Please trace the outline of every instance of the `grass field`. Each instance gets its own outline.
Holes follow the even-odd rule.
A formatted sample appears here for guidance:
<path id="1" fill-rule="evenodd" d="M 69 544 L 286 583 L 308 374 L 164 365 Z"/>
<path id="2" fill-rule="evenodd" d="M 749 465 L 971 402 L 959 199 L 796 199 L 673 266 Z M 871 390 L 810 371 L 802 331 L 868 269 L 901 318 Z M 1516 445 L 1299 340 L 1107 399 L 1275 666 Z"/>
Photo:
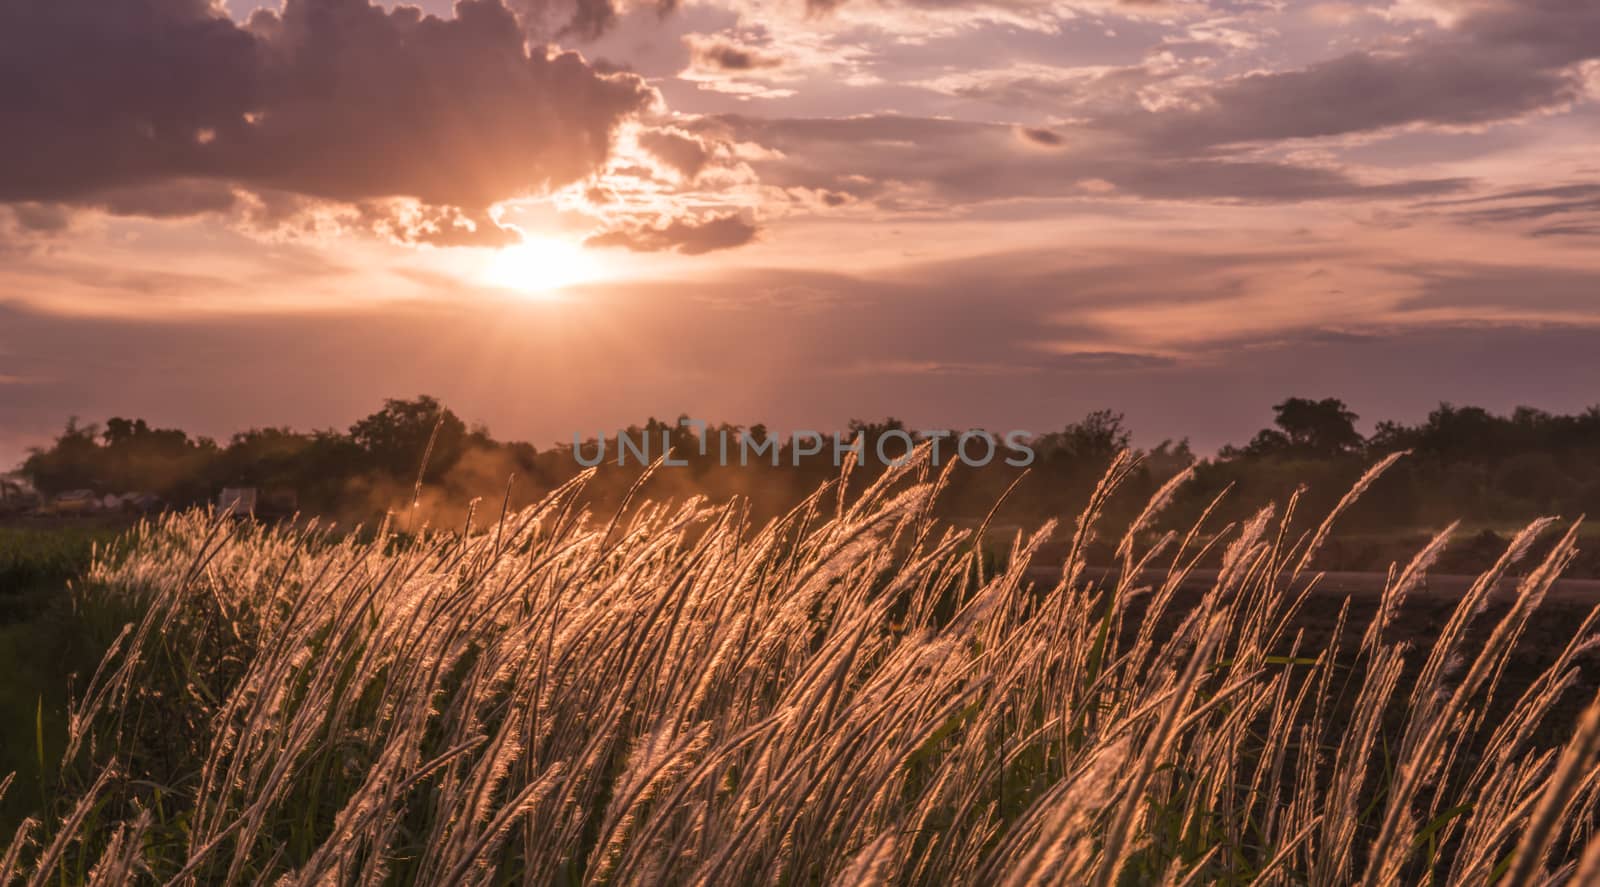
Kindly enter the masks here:
<path id="1" fill-rule="evenodd" d="M 45 527 L 0 527 L 0 625 L 27 619 L 44 602 L 44 596 L 57 593 L 68 580 L 82 573 L 90 565 L 96 546 L 107 546 L 121 535 L 121 530 L 102 527 L 69 525 Z"/>
<path id="2" fill-rule="evenodd" d="M 32 883 L 444 884 L 1185 883 L 1350 884 L 1599 882 L 1600 724 L 1592 653 L 1600 614 L 1569 602 L 1554 614 L 1540 605 L 1575 553 L 1576 528 L 1541 521 L 1516 536 L 1496 564 L 1454 602 L 1416 593 L 1445 536 L 1396 568 L 1380 593 L 1356 602 L 1318 593 L 1310 564 L 1338 517 L 1299 515 L 1292 500 L 1237 526 L 1151 534 L 1169 487 L 1128 527 L 1101 526 L 1100 511 L 1129 466 L 1118 461 L 1074 528 L 1039 527 L 996 554 L 929 516 L 943 478 L 913 463 L 848 501 L 828 487 L 779 522 L 752 527 L 740 505 L 637 503 L 620 520 L 584 513 L 577 484 L 479 534 L 363 537 L 177 515 L 143 527 L 75 584 L 67 614 L 111 650 L 96 675 L 80 684 L 61 741 L 10 786 L 32 813 L 0 861 L 0 885 L 25 876 Z M 1055 581 L 1029 581 L 1032 553 L 1052 537 L 1071 540 Z M 1091 574 L 1083 556 L 1093 537 L 1113 541 L 1121 579 Z M 1220 571 L 1196 589 L 1189 566 L 1216 561 Z M 1498 579 L 1515 574 L 1516 593 L 1491 603 Z M 1142 563 L 1173 563 L 1152 581 Z"/>
<path id="3" fill-rule="evenodd" d="M 75 672 L 87 681 L 110 639 L 89 629 L 90 616 L 74 612 L 66 586 L 90 568 L 97 550 L 110 545 L 122 534 L 119 530 L 95 526 L 66 526 L 0 527 L 0 677 L 0 777 L 15 772 L 19 780 L 0 802 L 0 829 L 8 833 L 24 815 L 40 806 L 48 797 L 65 736 L 71 677 Z"/>

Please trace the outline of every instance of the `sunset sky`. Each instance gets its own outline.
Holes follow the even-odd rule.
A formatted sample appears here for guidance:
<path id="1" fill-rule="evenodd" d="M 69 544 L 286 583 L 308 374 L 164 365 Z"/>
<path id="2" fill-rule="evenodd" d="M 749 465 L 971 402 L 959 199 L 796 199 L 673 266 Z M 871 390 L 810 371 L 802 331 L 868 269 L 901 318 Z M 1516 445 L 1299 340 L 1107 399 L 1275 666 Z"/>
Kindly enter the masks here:
<path id="1" fill-rule="evenodd" d="M 1056 428 L 1099 406 L 1124 410 L 1141 443 L 1189 435 L 1200 450 L 1247 438 L 1285 395 L 1340 396 L 1365 418 L 1417 419 L 1439 400 L 1572 411 L 1600 401 L 1600 9 L 1597 0 L 1196 0 L 734 0 L 637 5 L 623 0 L 426 0 L 418 7 L 353 0 L 0 0 L 0 470 L 76 416 L 91 422 L 122 414 L 222 437 L 247 426 L 344 427 L 389 397 L 434 393 L 467 419 L 542 446 L 661 415 L 823 430 L 892 413 L 916 427 Z"/>

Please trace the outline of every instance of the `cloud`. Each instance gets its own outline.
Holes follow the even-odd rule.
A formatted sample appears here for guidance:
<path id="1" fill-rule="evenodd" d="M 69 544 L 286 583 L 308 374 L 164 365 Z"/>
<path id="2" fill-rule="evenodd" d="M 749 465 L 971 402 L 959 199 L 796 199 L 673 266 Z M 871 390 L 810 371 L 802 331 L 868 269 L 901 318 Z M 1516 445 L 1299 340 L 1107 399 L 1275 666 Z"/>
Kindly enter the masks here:
<path id="1" fill-rule="evenodd" d="M 640 225 L 620 228 L 590 236 L 584 244 L 591 247 L 619 247 L 638 252 L 674 251 L 687 255 L 699 255 L 714 251 L 742 246 L 753 241 L 759 233 L 759 227 L 739 213 L 729 213 L 701 219 L 676 219 L 661 225 Z"/>
<path id="2" fill-rule="evenodd" d="M 1057 147 L 1065 144 L 1065 140 L 1060 134 L 1046 128 L 1023 127 L 1018 130 L 1019 135 L 1026 141 L 1045 147 Z"/>
<path id="3" fill-rule="evenodd" d="M 1217 146 L 1346 135 L 1412 125 L 1472 127 L 1562 108 L 1584 97 L 1586 87 L 1579 63 L 1600 57 L 1600 4 L 1584 0 L 1461 0 L 1449 5 L 1456 14 L 1450 29 L 1429 32 L 1391 49 L 1358 51 L 1295 70 L 1250 73 L 1195 91 L 1188 107 L 1107 117 L 1102 124 L 1177 153 L 1189 153 Z"/>
<path id="4" fill-rule="evenodd" d="M 710 36 L 690 33 L 683 38 L 690 52 L 691 65 L 700 71 L 740 73 L 780 67 L 786 62 L 782 56 L 757 47 L 747 45 L 723 36 Z"/>
<path id="5" fill-rule="evenodd" d="M 1590 237 L 1600 234 L 1600 183 L 1569 183 L 1543 187 L 1506 190 L 1463 199 L 1429 201 L 1419 205 L 1418 210 L 1440 212 L 1457 221 L 1480 227 L 1502 227 L 1537 238 L 1570 237 Z"/>
<path id="6" fill-rule="evenodd" d="M 595 40 L 609 32 L 618 24 L 622 15 L 635 8 L 653 6 L 659 16 L 666 16 L 677 9 L 679 0 L 662 0 L 654 4 L 609 0 L 507 0 L 507 4 L 516 14 L 531 39 L 538 43 L 552 42 L 562 39 Z"/>
<path id="7" fill-rule="evenodd" d="M 617 5 L 610 0 L 573 0 L 566 2 L 558 0 L 509 0 L 509 6 L 514 10 L 530 36 L 543 42 L 551 38 L 572 37 L 589 40 L 596 39 L 611 29 L 617 22 L 619 11 Z"/>
<path id="8" fill-rule="evenodd" d="M 30 204 L 18 204 L 11 207 L 11 214 L 17 226 L 24 231 L 37 234 L 55 234 L 68 230 L 72 222 L 72 213 L 64 208 L 52 205 Z"/>
<path id="9" fill-rule="evenodd" d="M 1134 370 L 1162 368 L 1176 365 L 1178 360 L 1169 356 L 1117 351 L 1075 351 L 1049 356 L 1040 360 L 1038 365 L 1043 369 L 1065 372 Z"/>
<path id="10" fill-rule="evenodd" d="M 746 160 L 765 185 L 842 193 L 892 211 L 1025 198 L 1042 199 L 1084 196 L 1086 180 L 1098 183 L 1095 190 L 1146 199 L 1275 203 L 1313 200 L 1437 195 L 1461 190 L 1467 182 L 1457 179 L 1362 181 L 1338 169 L 1251 158 L 1174 157 L 1161 150 L 1089 130 L 1049 131 L 1061 137 L 1056 146 L 1009 125 L 880 114 L 843 118 L 758 118 L 735 115 L 703 118 L 688 125 L 690 129 L 735 144 L 760 145 Z"/>
<path id="11" fill-rule="evenodd" d="M 238 196 L 228 183 L 199 179 L 175 179 L 158 183 L 126 185 L 104 189 L 83 200 L 86 205 L 113 215 L 155 218 L 187 218 L 231 209 L 238 203 Z"/>
<path id="12" fill-rule="evenodd" d="M 440 19 L 404 5 L 389 11 L 367 0 L 286 0 L 281 12 L 257 10 L 243 26 L 219 14 L 207 0 L 0 0 L 0 113 L 11 135 L 0 142 L 0 202 L 61 203 L 156 216 L 184 215 L 227 207 L 234 187 L 354 203 L 404 198 L 478 219 L 498 201 L 582 179 L 607 161 L 616 127 L 655 102 L 654 92 L 633 74 L 601 74 L 579 54 L 526 48 L 522 27 L 500 0 L 461 0 L 452 19 Z"/>
<path id="13" fill-rule="evenodd" d="M 1205 67 L 1182 62 L 1171 39 L 1135 64 L 1062 66 L 1019 61 L 989 70 L 956 68 L 919 84 L 944 95 L 1057 115 L 1082 129 L 1130 140 L 1142 154 L 1182 157 L 1216 156 L 1289 140 L 1349 136 L 1407 127 L 1472 128 L 1563 109 L 1583 99 L 1590 88 L 1583 63 L 1600 57 L 1600 4 L 1579 0 L 1441 0 L 1429 7 L 1428 17 L 1439 22 L 1408 34 L 1392 33 L 1375 45 L 1297 68 L 1257 70 L 1223 79 L 1201 80 Z M 1222 29 L 1235 48 L 1248 50 L 1252 38 L 1231 28 Z M 1213 23 L 1185 27 L 1186 35 L 1220 33 Z"/>
<path id="14" fill-rule="evenodd" d="M 1161 101 L 1161 88 L 1191 71 L 1168 48 L 1148 54 L 1136 65 L 1060 65 L 1013 61 L 1003 67 L 954 70 L 917 84 L 943 95 L 1000 106 L 1085 120 Z"/>
<path id="15" fill-rule="evenodd" d="M 1190 151 L 1215 145 L 1343 135 L 1418 123 L 1460 126 L 1490 123 L 1569 103 L 1582 94 L 1578 80 L 1560 71 L 1496 63 L 1464 48 L 1429 50 L 1415 55 L 1382 56 L 1358 52 L 1301 70 L 1247 75 L 1214 88 L 1205 97 L 1207 104 L 1199 109 L 1162 112 L 1130 119 L 1122 125 L 1153 143 L 1164 143 L 1176 151 Z"/>
<path id="16" fill-rule="evenodd" d="M 1529 322 L 1461 322 L 1499 292 L 1534 292 L 1553 282 L 1563 288 L 1562 304 L 1578 310 L 1592 302 L 1594 279 L 1549 280 L 1537 269 L 1440 269 L 1454 275 L 1406 322 L 1309 323 L 1298 314 L 1273 315 L 1248 333 L 1155 348 L 1097 322 L 1099 312 L 1133 301 L 1175 306 L 1210 301 L 1215 316 L 1230 320 L 1231 275 L 1330 265 L 1338 256 L 1265 256 L 1209 250 L 1199 255 L 1139 250 L 1073 256 L 1060 250 L 928 267 L 915 277 L 874 279 L 814 271 L 756 271 L 697 280 L 585 288 L 583 298 L 553 302 L 462 296 L 458 282 L 441 282 L 434 296 L 400 304 L 340 303 L 299 314 L 228 311 L 181 317 L 146 312 L 122 318 L 56 314 L 0 303 L 0 372 L 35 381 L 6 391 L 7 420 L 0 434 L 43 440 L 74 412 L 90 421 L 124 414 L 219 437 L 253 425 L 343 426 L 395 394 L 434 391 L 462 415 L 485 420 L 500 434 L 544 443 L 570 439 L 573 430 L 623 426 L 654 414 L 826 429 L 853 416 L 897 415 L 925 427 L 1053 428 L 1109 403 L 1126 412 L 1141 436 L 1195 436 L 1198 447 L 1245 439 L 1270 418 L 1267 407 L 1289 393 L 1337 384 L 1337 393 L 1370 418 L 1420 416 L 1442 398 L 1504 409 L 1522 401 L 1561 411 L 1591 405 L 1600 368 L 1600 327 Z M 541 410 L 530 410 L 485 379 L 561 380 L 541 388 Z M 1145 323 L 1160 334 L 1175 324 L 1170 315 L 1152 312 Z M 923 372 L 884 372 L 891 368 L 938 368 L 936 384 Z"/>
<path id="17" fill-rule="evenodd" d="M 993 363 L 961 362 L 945 360 L 885 360 L 870 358 L 830 366 L 830 371 L 841 376 L 883 375 L 890 374 L 913 375 L 935 375 L 961 377 L 1029 377 L 1043 375 L 1070 376 L 1089 373 L 1106 374 L 1155 370 L 1176 366 L 1180 362 L 1175 358 L 1162 355 L 1113 351 L 1076 351 L 1057 354 L 1023 354 Z"/>
<path id="18" fill-rule="evenodd" d="M 1504 192 L 1465 200 L 1434 203 L 1433 206 L 1462 207 L 1461 216 L 1470 221 L 1489 223 L 1501 223 L 1539 220 L 1551 217 L 1570 217 L 1576 215 L 1593 215 L 1600 218 L 1600 184 L 1584 183 Z"/>
<path id="19" fill-rule="evenodd" d="M 358 219 L 361 227 L 401 245 L 427 244 L 442 247 L 468 246 L 485 247 L 499 247 L 512 245 L 521 241 L 521 235 L 513 229 L 501 227 L 485 213 L 465 213 L 453 207 L 439 207 L 408 200 L 364 202 L 359 206 Z"/>
<path id="20" fill-rule="evenodd" d="M 9 205 L 0 204 L 0 258 L 19 260 L 46 252 L 52 247 L 69 240 L 76 227 L 77 214 L 66 208 L 50 204 L 22 203 Z M 22 263 L 14 261 L 8 265 L 18 265 Z"/>
<path id="21" fill-rule="evenodd" d="M 1543 226 L 1531 232 L 1531 236 L 1538 238 L 1557 237 L 1600 237 L 1600 222 L 1591 224 L 1567 224 Z"/>
<path id="22" fill-rule="evenodd" d="M 1596 293 L 1600 293 L 1600 269 L 1550 267 L 1527 265 L 1494 265 L 1452 264 L 1445 266 L 1426 266 L 1413 270 L 1422 278 L 1423 286 L 1403 305 L 1407 311 L 1442 311 L 1459 316 L 1520 316 L 1525 318 L 1568 322 L 1600 328 L 1600 317 L 1594 310 Z M 1515 293 L 1514 300 L 1507 300 L 1507 293 Z"/>
<path id="23" fill-rule="evenodd" d="M 640 147 L 676 171 L 687 181 L 693 181 L 706 166 L 711 157 L 711 148 L 698 138 L 680 130 L 662 129 L 654 129 L 641 132 L 636 138 Z"/>

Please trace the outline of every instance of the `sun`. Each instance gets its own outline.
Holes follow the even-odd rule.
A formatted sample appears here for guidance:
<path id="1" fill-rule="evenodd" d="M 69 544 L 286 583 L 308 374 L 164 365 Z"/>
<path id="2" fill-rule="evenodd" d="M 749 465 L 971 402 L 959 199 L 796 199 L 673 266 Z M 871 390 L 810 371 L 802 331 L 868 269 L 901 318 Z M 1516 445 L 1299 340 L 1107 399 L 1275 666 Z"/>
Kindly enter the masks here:
<path id="1" fill-rule="evenodd" d="M 602 276 L 602 267 L 592 254 L 571 241 L 547 237 L 529 237 L 519 244 L 499 250 L 490 260 L 484 272 L 484 280 L 491 285 L 534 295 L 548 295 L 567 287 L 597 280 Z"/>

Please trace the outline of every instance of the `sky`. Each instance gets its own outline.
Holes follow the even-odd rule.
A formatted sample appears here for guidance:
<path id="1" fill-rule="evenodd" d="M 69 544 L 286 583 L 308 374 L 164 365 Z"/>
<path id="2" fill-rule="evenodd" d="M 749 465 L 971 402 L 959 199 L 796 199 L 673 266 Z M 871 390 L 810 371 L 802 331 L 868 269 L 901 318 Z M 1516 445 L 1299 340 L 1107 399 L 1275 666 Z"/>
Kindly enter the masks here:
<path id="1" fill-rule="evenodd" d="M 914 427 L 1053 430 L 1101 406 L 1123 411 L 1141 444 L 1189 436 L 1200 451 L 1247 439 L 1285 396 L 1340 396 L 1365 419 L 1419 419 L 1439 401 L 1571 411 L 1600 402 L 1600 4 L 1590 0 L 713 0 L 425 0 L 420 7 L 360 0 L 0 0 L 0 451 L 3 468 L 77 418 L 132 416 L 221 438 L 250 426 L 345 427 L 391 397 L 431 393 L 498 436 L 548 445 L 662 416 L 825 430 L 893 414 Z"/>

